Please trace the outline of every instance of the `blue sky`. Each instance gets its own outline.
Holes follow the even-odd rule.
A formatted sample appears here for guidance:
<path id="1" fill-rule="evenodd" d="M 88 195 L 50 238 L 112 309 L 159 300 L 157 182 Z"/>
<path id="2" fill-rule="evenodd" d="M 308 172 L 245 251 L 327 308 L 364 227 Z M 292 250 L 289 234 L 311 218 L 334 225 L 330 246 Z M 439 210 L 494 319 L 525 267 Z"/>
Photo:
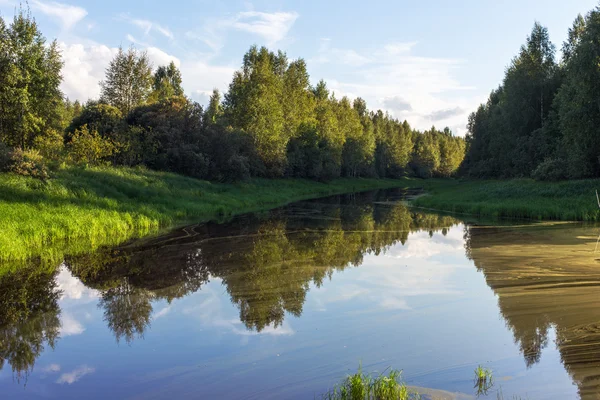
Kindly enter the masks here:
<path id="1" fill-rule="evenodd" d="M 526 38 L 536 20 L 548 27 L 553 41 L 559 49 L 577 13 L 586 13 L 598 4 L 597 0 L 526 0 L 482 1 L 468 0 L 452 2 L 438 0 L 410 1 L 265 1 L 115 1 L 73 0 L 67 3 L 42 0 L 30 0 L 29 4 L 46 37 L 59 40 L 65 63 L 63 90 L 70 98 L 84 100 L 98 97 L 100 80 L 109 61 L 118 46 L 135 44 L 137 48 L 147 50 L 155 66 L 174 60 L 181 68 L 187 95 L 203 104 L 214 87 L 225 90 L 234 70 L 239 68 L 244 53 L 252 43 L 286 51 L 291 59 L 302 57 L 306 59 L 313 84 L 324 78 L 337 96 L 364 97 L 371 109 L 381 108 L 421 129 L 449 126 L 459 135 L 464 135 L 467 117 L 501 81 L 505 68 Z M 0 0 L 0 14 L 7 19 L 12 19 L 17 0 Z"/>

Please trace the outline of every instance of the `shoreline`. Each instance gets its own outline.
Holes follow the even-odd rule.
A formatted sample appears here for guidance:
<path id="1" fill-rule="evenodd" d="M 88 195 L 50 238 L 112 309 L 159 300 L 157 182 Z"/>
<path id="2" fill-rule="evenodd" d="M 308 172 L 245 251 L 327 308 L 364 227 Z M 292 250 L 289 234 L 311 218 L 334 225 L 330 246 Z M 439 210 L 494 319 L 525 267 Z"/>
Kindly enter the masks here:
<path id="1" fill-rule="evenodd" d="M 0 174 L 0 264 L 22 263 L 32 258 L 40 258 L 44 261 L 55 262 L 67 254 L 75 254 L 94 250 L 101 246 L 121 244 L 129 240 L 143 237 L 190 223 L 197 223 L 230 218 L 244 213 L 265 211 L 297 201 L 348 193 L 391 188 L 414 187 L 408 179 L 388 179 L 342 178 L 327 183 L 298 179 L 257 179 L 236 183 L 212 183 L 174 174 L 141 169 L 104 167 L 86 169 L 68 168 L 57 171 L 47 183 L 11 174 Z"/>

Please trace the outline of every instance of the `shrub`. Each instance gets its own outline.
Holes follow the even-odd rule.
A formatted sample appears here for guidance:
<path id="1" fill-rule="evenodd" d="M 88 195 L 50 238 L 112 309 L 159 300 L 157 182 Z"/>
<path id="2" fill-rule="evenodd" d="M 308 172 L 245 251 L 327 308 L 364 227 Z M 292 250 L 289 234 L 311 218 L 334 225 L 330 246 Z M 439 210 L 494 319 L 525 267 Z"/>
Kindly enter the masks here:
<path id="1" fill-rule="evenodd" d="M 532 173 L 532 177 L 536 180 L 543 181 L 556 181 L 563 180 L 567 178 L 567 164 L 564 159 L 554 158 L 548 158 L 537 166 Z"/>
<path id="2" fill-rule="evenodd" d="M 64 149 L 64 137 L 58 132 L 54 130 L 50 130 L 43 135 L 39 136 L 34 139 L 34 148 L 47 160 L 58 160 L 63 155 Z"/>
<path id="3" fill-rule="evenodd" d="M 101 137 L 115 140 L 120 132 L 125 129 L 122 115 L 118 108 L 106 104 L 90 102 L 86 105 L 81 114 L 74 118 L 70 125 L 66 130 L 67 141 L 70 141 L 77 131 L 87 127 L 89 130 L 98 132 Z"/>
<path id="4" fill-rule="evenodd" d="M 82 164 L 97 165 L 115 154 L 116 148 L 111 140 L 102 138 L 96 131 L 89 131 L 86 125 L 75 131 L 68 146 L 68 155 L 70 160 L 77 164 Z"/>
<path id="5" fill-rule="evenodd" d="M 37 150 L 28 150 L 16 149 L 12 151 L 9 171 L 24 176 L 30 176 L 38 179 L 45 180 L 49 178 L 47 167 L 43 157 Z"/>

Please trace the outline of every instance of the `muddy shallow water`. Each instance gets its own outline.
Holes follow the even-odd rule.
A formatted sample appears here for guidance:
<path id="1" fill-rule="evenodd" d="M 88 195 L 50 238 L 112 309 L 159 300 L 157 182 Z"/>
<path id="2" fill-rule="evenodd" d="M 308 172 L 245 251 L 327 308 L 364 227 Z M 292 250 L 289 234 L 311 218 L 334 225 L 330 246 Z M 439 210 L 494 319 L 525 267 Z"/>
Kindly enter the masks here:
<path id="1" fill-rule="evenodd" d="M 159 399 L 163 398 L 316 399 L 361 363 L 364 370 L 376 372 L 391 367 L 402 370 L 405 381 L 431 398 L 474 399 L 473 370 L 480 364 L 493 370 L 495 384 L 487 396 L 495 399 L 500 388 L 506 400 L 515 396 L 532 399 L 597 399 L 600 395 L 600 262 L 599 228 L 595 225 L 502 223 L 493 225 L 410 209 L 398 201 L 404 193 L 394 190 L 335 197 L 298 203 L 270 212 L 243 216 L 223 224 L 210 223 L 186 227 L 162 236 L 88 254 L 67 257 L 59 267 L 32 265 L 0 278 L 0 398 L 100 399 L 107 398 Z"/>

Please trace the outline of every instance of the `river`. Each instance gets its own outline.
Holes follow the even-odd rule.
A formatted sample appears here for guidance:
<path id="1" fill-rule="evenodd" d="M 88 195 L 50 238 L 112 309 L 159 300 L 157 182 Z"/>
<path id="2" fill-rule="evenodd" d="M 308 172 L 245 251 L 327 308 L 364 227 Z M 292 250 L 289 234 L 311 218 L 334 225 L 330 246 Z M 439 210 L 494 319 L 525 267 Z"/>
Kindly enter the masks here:
<path id="1" fill-rule="evenodd" d="M 493 371 L 494 385 L 485 397 L 496 399 L 500 389 L 505 399 L 597 399 L 600 395 L 600 255 L 598 225 L 569 223 L 537 224 L 515 221 L 492 222 L 424 212 L 404 206 L 401 190 L 386 190 L 300 202 L 273 211 L 241 216 L 227 222 L 195 225 L 117 247 L 67 257 L 59 266 L 33 261 L 0 278 L 0 398 L 5 399 L 180 399 L 315 399 L 361 365 L 366 372 L 380 373 L 390 367 L 403 370 L 403 379 L 426 398 L 475 399 L 474 370 L 479 364 Z"/>

